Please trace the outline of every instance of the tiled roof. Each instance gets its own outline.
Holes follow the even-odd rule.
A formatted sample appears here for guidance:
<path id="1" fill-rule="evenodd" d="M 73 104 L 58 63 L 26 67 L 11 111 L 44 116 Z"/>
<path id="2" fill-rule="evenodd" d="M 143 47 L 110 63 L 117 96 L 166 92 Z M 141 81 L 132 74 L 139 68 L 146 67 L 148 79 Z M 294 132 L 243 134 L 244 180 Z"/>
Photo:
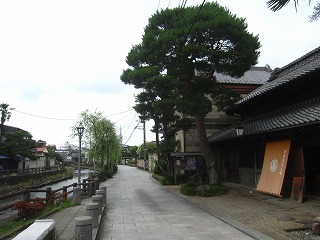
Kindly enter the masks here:
<path id="1" fill-rule="evenodd" d="M 216 76 L 217 80 L 218 83 L 231 84 L 246 84 L 261 85 L 265 83 L 266 83 L 270 76 L 272 71 L 269 67 L 257 67 L 253 66 L 255 67 L 251 67 L 251 69 L 245 72 L 243 76 L 238 78 L 229 76 L 221 73 L 215 73 L 214 75 Z"/>
<path id="2" fill-rule="evenodd" d="M 276 88 L 283 85 L 296 80 L 302 77 L 316 71 L 320 69 L 320 47 L 317 48 L 298 59 L 280 69 L 275 69 L 269 81 L 262 86 L 256 89 L 249 94 L 244 98 L 240 100 L 237 104 L 239 105 L 256 97 Z"/>
<path id="3" fill-rule="evenodd" d="M 19 128 L 14 127 L 6 125 L 3 125 L 3 132 L 10 132 L 21 131 L 25 131 Z"/>
<path id="4" fill-rule="evenodd" d="M 269 112 L 262 115 L 251 118 L 239 123 L 244 129 L 244 135 L 248 135 L 257 134 L 265 132 L 279 130 L 301 126 L 305 125 L 318 124 L 320 123 L 320 97 L 318 97 L 313 99 L 303 102 Z M 209 142 L 216 142 L 236 137 L 235 125 L 227 128 L 216 134 L 209 137 Z"/>
<path id="5" fill-rule="evenodd" d="M 45 147 L 41 147 L 33 149 L 37 152 L 41 152 L 48 153 L 47 148 Z"/>

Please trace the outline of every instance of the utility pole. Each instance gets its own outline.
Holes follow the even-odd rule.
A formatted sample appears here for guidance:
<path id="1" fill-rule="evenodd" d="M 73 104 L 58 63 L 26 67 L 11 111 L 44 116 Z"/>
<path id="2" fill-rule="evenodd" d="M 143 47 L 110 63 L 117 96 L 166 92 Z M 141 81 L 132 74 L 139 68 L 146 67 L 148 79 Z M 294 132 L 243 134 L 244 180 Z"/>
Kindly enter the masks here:
<path id="1" fill-rule="evenodd" d="M 145 120 L 142 121 L 143 125 L 143 129 L 144 145 L 144 170 L 148 170 L 147 166 L 147 162 L 146 155 L 147 155 L 146 152 L 146 133 L 145 124 Z"/>

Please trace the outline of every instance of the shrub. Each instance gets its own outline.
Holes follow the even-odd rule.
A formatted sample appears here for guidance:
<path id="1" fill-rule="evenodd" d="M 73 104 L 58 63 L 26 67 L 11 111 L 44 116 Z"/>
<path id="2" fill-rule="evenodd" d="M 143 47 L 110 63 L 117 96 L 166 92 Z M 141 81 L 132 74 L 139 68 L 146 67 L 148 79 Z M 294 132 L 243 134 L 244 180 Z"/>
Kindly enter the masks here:
<path id="1" fill-rule="evenodd" d="M 167 165 L 165 160 L 159 159 L 159 160 L 155 162 L 154 173 L 154 174 L 158 175 L 162 175 L 166 173 L 167 173 Z"/>
<path id="2" fill-rule="evenodd" d="M 183 184 L 188 182 L 188 175 L 184 174 L 178 174 L 177 176 L 177 180 L 178 184 Z"/>
<path id="3" fill-rule="evenodd" d="M 114 174 L 118 171 L 118 166 L 116 165 L 111 168 L 105 165 L 101 170 L 100 174 L 99 175 L 99 181 L 104 181 L 108 179 L 108 178 L 112 178 Z"/>
<path id="4" fill-rule="evenodd" d="M 130 160 L 129 159 L 128 164 L 132 165 L 136 165 L 137 164 L 137 160 Z"/>
<path id="5" fill-rule="evenodd" d="M 67 201 L 67 196 L 69 195 L 65 192 L 54 192 L 56 193 L 52 193 L 48 200 L 48 204 L 50 205 L 55 204 L 56 206 L 60 205 L 61 202 Z"/>
<path id="6" fill-rule="evenodd" d="M 188 196 L 196 195 L 197 194 L 197 190 L 195 189 L 199 186 L 197 184 L 193 183 L 184 183 L 186 184 L 182 184 L 180 188 L 180 193 L 181 193 Z"/>
<path id="7" fill-rule="evenodd" d="M 209 197 L 221 195 L 225 194 L 229 191 L 227 187 L 223 185 L 219 184 L 212 184 L 208 185 L 201 185 L 196 189 L 197 191 L 197 195 L 200 196 L 205 197 Z"/>
<path id="8" fill-rule="evenodd" d="M 15 203 L 13 208 L 18 211 L 18 217 L 21 218 L 30 218 L 36 216 L 36 214 L 37 214 L 44 210 L 45 206 L 44 201 L 29 202 L 23 201 L 19 201 Z"/>
<path id="9" fill-rule="evenodd" d="M 174 176 L 166 175 L 161 177 L 160 182 L 162 185 L 173 185 L 174 183 Z"/>

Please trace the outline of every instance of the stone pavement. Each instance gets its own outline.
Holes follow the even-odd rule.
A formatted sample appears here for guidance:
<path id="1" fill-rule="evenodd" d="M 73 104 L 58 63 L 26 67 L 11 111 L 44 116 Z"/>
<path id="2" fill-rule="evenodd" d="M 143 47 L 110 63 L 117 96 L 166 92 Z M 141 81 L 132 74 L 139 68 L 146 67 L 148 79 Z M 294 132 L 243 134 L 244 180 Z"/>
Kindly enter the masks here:
<path id="1" fill-rule="evenodd" d="M 314 218 L 320 214 L 320 201 L 316 199 L 309 199 L 303 203 L 299 203 L 259 193 L 252 188 L 237 184 L 225 183 L 230 189 L 229 193 L 221 196 L 206 198 L 194 196 L 185 196 L 179 193 L 178 186 L 161 186 L 152 178 L 150 173 L 128 166 L 119 166 L 119 171 L 113 178 L 105 182 L 100 183 L 100 186 L 107 186 L 107 204 L 102 215 L 99 227 L 93 230 L 93 239 L 101 240 L 116 239 L 223 239 L 274 239 L 278 240 L 293 239 L 301 239 L 292 235 L 288 230 L 310 227 Z M 56 220 L 56 230 L 59 236 L 57 239 L 69 240 L 74 239 L 75 223 L 75 217 L 84 215 L 86 203 L 91 202 L 91 198 L 82 199 L 81 205 L 63 210 L 48 217 Z M 307 238 L 311 240 L 320 238 Z"/>
<path id="2" fill-rule="evenodd" d="M 232 225 L 233 222 L 240 223 L 250 228 L 265 234 L 274 239 L 280 240 L 295 239 L 315 239 L 320 240 L 320 236 L 312 236 L 309 234 L 308 238 L 301 238 L 293 234 L 294 231 L 299 230 L 310 229 L 316 217 L 320 215 L 320 200 L 309 198 L 302 203 L 291 201 L 290 198 L 280 198 L 257 192 L 256 192 L 254 187 L 250 188 L 242 185 L 229 183 L 223 183 L 229 187 L 230 191 L 228 194 L 214 197 L 206 198 L 196 196 L 188 197 L 179 193 L 179 189 L 174 186 L 167 187 L 174 193 L 185 199 L 196 206 L 217 217 L 222 220 L 226 219 L 228 223 Z"/>
<path id="3" fill-rule="evenodd" d="M 119 166 L 119 171 L 113 178 L 107 181 L 107 210 L 103 214 L 96 239 L 100 240 L 117 239 L 174 239 L 189 240 L 202 239 L 217 239 L 221 240 L 228 239 L 272 239 L 257 231 L 251 229 L 237 222 L 233 221 L 231 226 L 226 220 L 222 221 L 211 214 L 189 202 L 170 191 L 170 189 L 160 186 L 156 181 L 152 181 L 148 172 L 127 166 Z"/>
<path id="4" fill-rule="evenodd" d="M 76 206 L 65 209 L 62 210 L 52 214 L 46 218 L 55 220 L 56 225 L 55 226 L 55 235 L 57 240 L 71 240 L 75 239 L 75 219 L 76 217 L 85 216 L 86 210 L 86 204 L 88 203 L 92 203 L 92 198 L 90 197 L 85 197 L 81 199 L 81 204 Z M 97 232 L 98 230 L 98 226 L 97 228 L 93 228 L 92 233 L 92 239 L 96 239 Z M 100 186 L 106 186 L 106 182 L 102 182 L 101 181 Z M 99 224 L 101 220 L 101 215 L 99 215 Z M 102 210 L 105 211 L 105 205 Z"/>

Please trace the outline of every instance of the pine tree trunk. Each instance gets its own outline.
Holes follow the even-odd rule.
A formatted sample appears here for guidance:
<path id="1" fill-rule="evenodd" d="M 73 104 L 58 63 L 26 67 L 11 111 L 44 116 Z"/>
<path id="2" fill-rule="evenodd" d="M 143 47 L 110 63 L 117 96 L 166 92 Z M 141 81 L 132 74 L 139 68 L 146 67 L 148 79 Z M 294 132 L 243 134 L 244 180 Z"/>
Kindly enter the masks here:
<path id="1" fill-rule="evenodd" d="M 197 135 L 200 147 L 200 150 L 205 160 L 208 171 L 209 180 L 209 184 L 219 184 L 219 174 L 217 166 L 217 164 L 214 158 L 211 150 L 209 144 L 205 128 L 205 120 L 203 115 L 199 114 L 195 116 L 195 118 L 197 131 Z"/>

